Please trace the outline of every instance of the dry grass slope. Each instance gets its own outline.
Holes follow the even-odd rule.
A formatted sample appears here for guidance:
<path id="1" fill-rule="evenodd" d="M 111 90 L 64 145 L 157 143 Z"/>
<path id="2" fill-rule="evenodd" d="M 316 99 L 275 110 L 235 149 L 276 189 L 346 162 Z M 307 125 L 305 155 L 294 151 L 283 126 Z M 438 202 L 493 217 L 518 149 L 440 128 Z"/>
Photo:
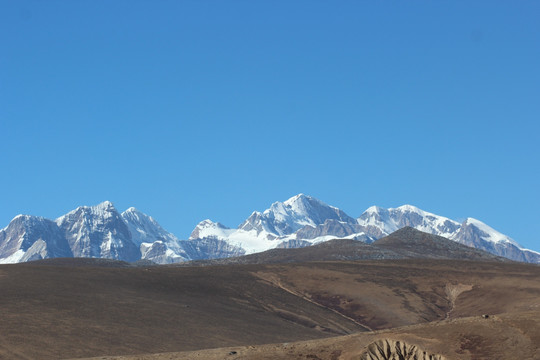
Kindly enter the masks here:
<path id="1" fill-rule="evenodd" d="M 352 261 L 345 260 L 193 267 L 153 266 L 133 266 L 123 263 L 82 259 L 64 259 L 31 264 L 0 265 L 0 359 L 47 359 L 121 356 L 120 359 L 300 359 L 356 360 L 370 356 L 430 356 L 434 359 L 540 359 L 540 266 L 504 261 L 482 261 L 408 258 L 404 259 Z M 431 244 L 431 240 L 412 232 L 410 241 Z M 356 244 L 338 243 L 337 255 L 341 254 Z M 333 248 L 312 248 L 305 259 Z M 468 250 L 458 247 L 453 250 L 455 254 Z M 402 240 L 386 239 L 394 246 Z"/>

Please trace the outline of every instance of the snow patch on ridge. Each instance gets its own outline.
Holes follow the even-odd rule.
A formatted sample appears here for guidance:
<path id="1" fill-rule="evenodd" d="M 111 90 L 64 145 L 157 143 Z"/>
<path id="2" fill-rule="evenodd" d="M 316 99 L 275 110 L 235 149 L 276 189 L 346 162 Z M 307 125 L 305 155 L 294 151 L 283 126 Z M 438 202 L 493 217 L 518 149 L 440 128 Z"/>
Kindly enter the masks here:
<path id="1" fill-rule="evenodd" d="M 16 252 L 9 256 L 5 258 L 0 259 L 0 264 L 7 264 L 18 263 L 24 256 L 26 252 L 24 250 L 20 249 L 16 251 Z"/>
<path id="2" fill-rule="evenodd" d="M 497 231 L 479 220 L 472 218 L 467 218 L 464 223 L 464 225 L 471 225 L 475 227 L 485 234 L 482 238 L 487 241 L 495 243 L 509 243 L 519 247 L 521 246 L 518 243 L 509 237 Z"/>
<path id="3" fill-rule="evenodd" d="M 200 222 L 195 228 L 190 235 L 189 240 L 199 239 L 213 237 L 218 239 L 223 240 L 227 239 L 230 235 L 236 231 L 236 229 L 231 229 L 217 222 L 214 222 L 208 219 L 207 219 Z"/>

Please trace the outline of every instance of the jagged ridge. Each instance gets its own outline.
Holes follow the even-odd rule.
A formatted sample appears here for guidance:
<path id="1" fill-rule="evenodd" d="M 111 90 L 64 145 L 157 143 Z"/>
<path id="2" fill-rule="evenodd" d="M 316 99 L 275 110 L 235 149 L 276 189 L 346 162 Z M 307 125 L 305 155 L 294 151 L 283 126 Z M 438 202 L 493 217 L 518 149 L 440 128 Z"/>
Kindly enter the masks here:
<path id="1" fill-rule="evenodd" d="M 53 221 L 35 216 L 21 215 L 14 218 L 6 228 L 0 230 L 0 263 L 9 263 L 57 257 L 89 257 L 113 259 L 126 261 L 149 260 L 158 263 L 172 263 L 198 259 L 206 259 L 237 256 L 259 252 L 275 248 L 291 248 L 308 246 L 337 238 L 356 240 L 370 243 L 407 226 L 518 261 L 540 263 L 540 253 L 521 248 L 517 242 L 475 219 L 469 218 L 462 223 L 427 212 L 410 205 L 386 209 L 378 207 L 370 207 L 356 220 L 340 210 L 308 195 L 299 194 L 283 202 L 276 202 L 263 212 L 254 212 L 235 230 L 210 220 L 204 220 L 196 226 L 188 240 L 181 240 L 161 227 L 153 218 L 131 207 L 120 214 L 111 202 L 107 201 L 92 207 L 82 206 Z"/>

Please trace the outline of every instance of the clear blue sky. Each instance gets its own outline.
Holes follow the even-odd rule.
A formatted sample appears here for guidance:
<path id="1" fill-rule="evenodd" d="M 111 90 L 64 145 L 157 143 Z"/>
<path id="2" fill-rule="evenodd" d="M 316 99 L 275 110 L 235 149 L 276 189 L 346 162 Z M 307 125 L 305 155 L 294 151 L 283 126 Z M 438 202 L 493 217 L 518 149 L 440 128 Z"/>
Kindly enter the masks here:
<path id="1" fill-rule="evenodd" d="M 93 205 L 111 199 L 121 211 L 133 205 L 156 218 L 164 227 L 184 240 L 199 221 L 208 218 L 235 227 L 255 210 L 264 210 L 273 202 L 304 192 L 339 207 L 355 218 L 371 205 L 395 207 L 406 203 L 459 220 L 469 216 L 478 218 L 529 248 L 540 250 L 538 223 L 540 200 L 540 2 L 536 1 L 64 1 L 0 1 L 0 227 L 5 227 L 18 212 L 55 218 L 81 205 Z"/>

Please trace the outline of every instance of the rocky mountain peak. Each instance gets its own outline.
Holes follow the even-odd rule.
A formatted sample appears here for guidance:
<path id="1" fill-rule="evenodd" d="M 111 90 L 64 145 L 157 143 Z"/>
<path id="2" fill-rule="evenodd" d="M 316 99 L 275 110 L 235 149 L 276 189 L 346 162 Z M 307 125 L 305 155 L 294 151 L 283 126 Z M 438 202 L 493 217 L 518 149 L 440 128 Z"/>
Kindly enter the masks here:
<path id="1" fill-rule="evenodd" d="M 278 247 L 297 247 L 315 244 L 337 238 L 343 238 L 370 243 L 398 230 L 405 235 L 418 230 L 519 261 L 540 263 L 540 253 L 521 248 L 515 241 L 478 220 L 469 218 L 462 223 L 420 209 L 411 205 L 405 205 L 395 208 L 370 207 L 357 219 L 353 219 L 341 210 L 308 195 L 299 194 L 281 202 L 276 202 L 263 212 L 255 211 L 236 229 L 231 229 L 219 223 L 206 219 L 197 225 L 188 240 L 180 240 L 160 226 L 155 219 L 132 207 L 120 214 L 109 200 L 94 206 L 82 206 L 53 221 L 29 215 L 17 215 L 6 228 L 0 230 L 0 262 L 17 262 L 49 257 L 64 256 L 107 258 L 129 261 L 144 259 L 164 263 L 177 262 L 191 259 L 212 258 L 258 252 Z"/>
<path id="2" fill-rule="evenodd" d="M 190 235 L 189 240 L 200 239 L 208 237 L 208 236 L 223 237 L 226 230 L 231 230 L 225 226 L 218 222 L 214 222 L 209 219 L 205 219 L 197 224 L 197 225 Z"/>

